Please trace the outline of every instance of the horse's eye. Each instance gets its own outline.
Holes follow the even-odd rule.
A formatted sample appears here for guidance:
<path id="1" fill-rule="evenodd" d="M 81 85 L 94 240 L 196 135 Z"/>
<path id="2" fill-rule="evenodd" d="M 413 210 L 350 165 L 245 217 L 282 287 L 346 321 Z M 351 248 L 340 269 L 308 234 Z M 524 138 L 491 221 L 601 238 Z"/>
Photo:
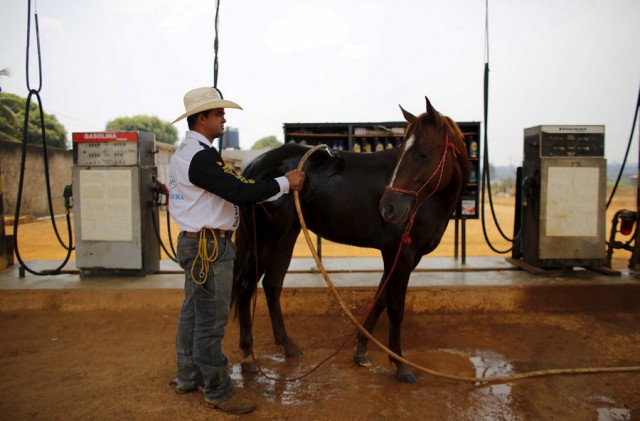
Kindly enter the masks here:
<path id="1" fill-rule="evenodd" d="M 426 159 L 428 156 L 428 152 L 424 150 L 419 150 L 418 153 L 419 158 L 424 159 Z"/>

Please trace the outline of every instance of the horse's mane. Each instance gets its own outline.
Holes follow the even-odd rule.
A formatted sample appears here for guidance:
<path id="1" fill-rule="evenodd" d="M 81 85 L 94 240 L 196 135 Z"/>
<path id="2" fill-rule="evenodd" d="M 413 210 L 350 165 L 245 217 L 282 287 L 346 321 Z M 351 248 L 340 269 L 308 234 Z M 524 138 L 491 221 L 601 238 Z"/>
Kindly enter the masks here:
<path id="1" fill-rule="evenodd" d="M 464 139 L 464 136 L 458 125 L 449 117 L 445 116 L 440 113 L 436 111 L 439 119 L 443 122 L 446 129 L 448 133 L 452 134 L 461 140 Z M 423 113 L 412 123 L 407 127 L 407 131 L 412 130 L 414 126 L 425 124 L 425 120 L 429 117 L 427 113 Z"/>
<path id="2" fill-rule="evenodd" d="M 448 131 L 451 132 L 461 140 L 464 139 L 464 135 L 459 127 L 450 117 L 441 115 L 442 118 Z"/>

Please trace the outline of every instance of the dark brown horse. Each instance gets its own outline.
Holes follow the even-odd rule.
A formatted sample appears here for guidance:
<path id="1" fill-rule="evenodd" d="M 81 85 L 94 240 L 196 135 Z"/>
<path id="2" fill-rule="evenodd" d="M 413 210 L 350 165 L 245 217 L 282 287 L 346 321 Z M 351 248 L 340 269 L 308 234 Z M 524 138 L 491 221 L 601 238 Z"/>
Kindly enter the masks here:
<path id="1" fill-rule="evenodd" d="M 391 350 L 401 356 L 401 326 L 409 277 L 422 258 L 437 247 L 464 190 L 469 176 L 468 156 L 461 131 L 451 119 L 438 113 L 427 100 L 427 112 L 416 117 L 400 107 L 408 124 L 402 145 L 395 149 L 366 154 L 340 151 L 317 151 L 308 158 L 304 168 L 306 175 L 305 185 L 299 195 L 306 224 L 311 231 L 330 241 L 381 250 L 385 267 L 379 289 L 383 289 L 363 325 L 370 333 L 385 308 L 390 319 L 388 344 Z M 256 280 L 262 277 L 276 343 L 283 346 L 286 357 L 298 357 L 303 353 L 287 334 L 279 301 L 283 283 L 300 229 L 292 194 L 272 202 L 241 209 L 241 223 L 236 239 L 238 250 L 235 266 L 233 299 L 240 322 L 240 346 L 246 359 L 251 354 L 253 342 L 251 331 L 251 299 L 256 290 Z M 309 147 L 293 144 L 288 144 L 261 155 L 246 168 L 244 175 L 249 178 L 274 177 L 296 167 Z M 354 359 L 358 365 L 370 365 L 367 355 L 367 337 L 358 333 Z M 402 382 L 415 382 L 417 378 L 406 364 L 391 359 L 397 366 L 396 377 Z M 249 363 L 244 363 L 246 369 L 256 368 Z"/>

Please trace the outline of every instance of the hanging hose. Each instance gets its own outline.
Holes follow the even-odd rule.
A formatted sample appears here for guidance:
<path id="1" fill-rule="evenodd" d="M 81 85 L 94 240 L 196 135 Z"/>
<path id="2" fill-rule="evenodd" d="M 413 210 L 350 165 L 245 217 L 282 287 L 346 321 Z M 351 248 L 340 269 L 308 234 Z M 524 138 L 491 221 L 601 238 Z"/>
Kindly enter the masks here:
<path id="1" fill-rule="evenodd" d="M 606 205 L 606 209 L 608 209 L 616 192 L 618 186 L 625 168 L 628 156 L 632 142 L 634 132 L 640 107 L 640 89 L 639 87 L 637 101 L 634 113 L 634 116 L 631 130 L 626 150 L 622 164 L 615 183 L 609 198 Z"/>
<path id="2" fill-rule="evenodd" d="M 213 75 L 213 79 L 214 83 L 213 87 L 217 89 L 218 75 L 218 53 L 219 43 L 218 39 L 219 39 L 218 33 L 219 15 L 219 10 L 220 0 L 216 0 L 216 5 L 215 18 L 214 29 L 215 33 L 214 42 L 214 52 Z"/>
<path id="3" fill-rule="evenodd" d="M 361 332 L 381 350 L 394 359 L 417 370 L 424 372 L 433 376 L 452 380 L 476 383 L 506 383 L 521 379 L 555 375 L 578 374 L 610 373 L 617 372 L 640 372 L 640 366 L 614 367 L 574 368 L 539 370 L 509 376 L 489 377 L 458 376 L 440 372 L 424 367 L 410 361 L 390 350 L 361 325 L 341 298 L 323 265 L 311 240 L 302 211 L 298 191 L 294 191 L 294 200 L 299 221 L 308 246 L 320 271 L 336 301 L 357 329 Z M 296 168 L 301 171 L 308 157 L 317 150 L 326 148 L 326 145 L 318 145 L 307 151 Z"/>
<path id="4" fill-rule="evenodd" d="M 489 205 L 494 223 L 500 234 L 505 240 L 511 243 L 515 243 L 520 234 L 519 231 L 513 239 L 505 235 L 498 221 L 493 202 L 491 187 L 491 179 L 489 167 L 488 128 L 488 112 L 489 58 L 488 2 L 488 0 L 486 0 L 485 31 L 485 55 L 484 78 L 484 121 L 485 125 L 484 130 L 484 153 L 482 174 L 481 178 L 482 182 L 482 191 L 481 200 L 482 204 L 481 215 L 482 232 L 488 246 L 495 252 L 501 254 L 505 254 L 513 250 L 513 245 L 505 250 L 498 250 L 492 243 L 488 236 L 485 217 L 485 191 L 488 195 Z"/>
<path id="5" fill-rule="evenodd" d="M 27 40 L 26 55 L 26 74 L 27 88 L 29 91 L 26 102 L 25 116 L 23 130 L 23 135 L 22 152 L 19 181 L 13 230 L 16 257 L 23 269 L 34 275 L 52 275 L 63 273 L 62 268 L 67 264 L 74 249 L 72 242 L 72 235 L 70 217 L 70 203 L 66 207 L 66 217 L 69 245 L 65 244 L 60 237 L 55 220 L 51 195 L 50 180 L 47 149 L 46 132 L 44 121 L 44 114 L 40 92 L 42 88 L 42 69 L 38 21 L 37 10 L 34 15 L 37 46 L 38 63 L 39 85 L 37 89 L 32 89 L 30 84 L 29 75 L 29 60 L 30 44 L 31 22 L 31 3 L 29 0 L 28 5 Z M 49 211 L 52 224 L 58 241 L 67 251 L 66 257 L 60 266 L 52 270 L 37 271 L 28 267 L 23 260 L 19 252 L 18 239 L 18 231 L 26 162 L 27 143 L 29 119 L 31 102 L 33 95 L 37 99 L 40 116 L 41 135 L 43 143 L 43 155 L 45 171 L 45 179 Z M 67 194 L 65 190 L 65 199 Z"/>

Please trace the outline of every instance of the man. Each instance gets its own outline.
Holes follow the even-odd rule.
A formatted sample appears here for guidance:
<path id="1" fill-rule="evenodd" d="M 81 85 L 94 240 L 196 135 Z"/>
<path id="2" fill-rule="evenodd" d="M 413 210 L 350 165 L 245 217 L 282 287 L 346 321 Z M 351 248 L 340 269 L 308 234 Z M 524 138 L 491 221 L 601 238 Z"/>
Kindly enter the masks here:
<path id="1" fill-rule="evenodd" d="M 216 88 L 204 87 L 189 91 L 184 97 L 185 113 L 176 119 L 174 123 L 186 117 L 190 129 L 170 161 L 169 200 L 171 215 L 180 228 L 177 251 L 178 262 L 185 272 L 185 295 L 178 323 L 176 342 L 178 376 L 172 383 L 177 393 L 187 393 L 203 388 L 205 402 L 208 406 L 233 414 L 250 412 L 256 407 L 253 402 L 234 390 L 228 371 L 227 359 L 222 350 L 222 341 L 229 315 L 234 261 L 236 248 L 230 239 L 239 222 L 238 206 L 276 199 L 290 190 L 301 190 L 305 175 L 296 169 L 276 179 L 250 180 L 238 175 L 224 164 L 220 154 L 213 145 L 213 141 L 224 133 L 225 108 L 243 109 L 237 104 L 224 99 Z"/>

